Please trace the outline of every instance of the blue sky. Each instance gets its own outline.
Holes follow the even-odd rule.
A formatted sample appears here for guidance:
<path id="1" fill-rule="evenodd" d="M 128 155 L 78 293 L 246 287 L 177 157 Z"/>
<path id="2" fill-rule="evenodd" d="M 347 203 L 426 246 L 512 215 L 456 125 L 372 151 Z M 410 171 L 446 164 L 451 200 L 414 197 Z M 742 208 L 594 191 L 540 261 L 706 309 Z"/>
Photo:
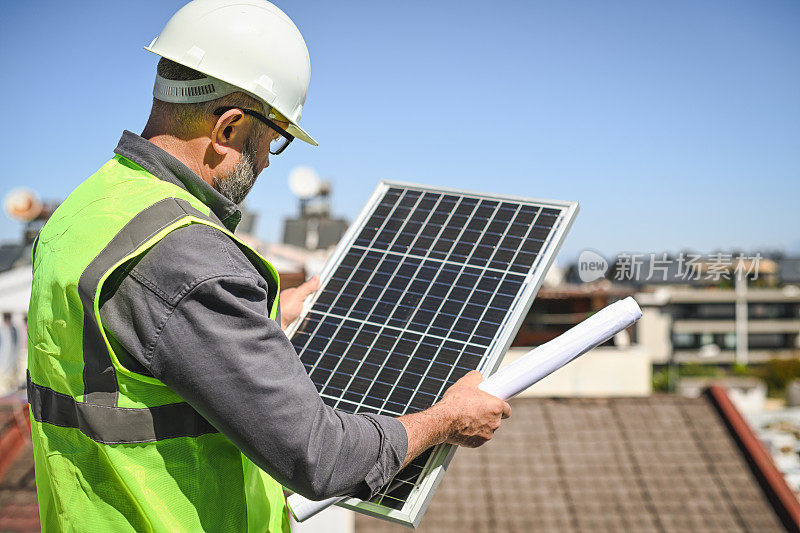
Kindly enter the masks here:
<path id="1" fill-rule="evenodd" d="M 380 178 L 384 178 L 526 196 L 581 201 L 581 211 L 562 251 L 565 259 L 588 247 L 605 253 L 774 248 L 800 252 L 800 3 L 788 0 L 624 1 L 471 1 L 333 2 L 292 0 L 277 3 L 298 25 L 308 44 L 312 61 L 312 81 L 302 123 L 320 142 L 318 149 L 296 142 L 261 175 L 247 202 L 262 215 L 258 233 L 265 239 L 279 238 L 282 218 L 297 209 L 285 180 L 294 165 L 310 165 L 334 184 L 334 212 L 353 219 Z M 140 133 L 149 111 L 156 57 L 143 50 L 183 1 L 17 2 L 6 4 L 0 23 L 0 99 L 4 104 L 2 196 L 13 187 L 28 186 L 47 198 L 62 198 L 109 158 L 123 128 Z M 16 239 L 20 226 L 0 214 L 0 240 Z"/>

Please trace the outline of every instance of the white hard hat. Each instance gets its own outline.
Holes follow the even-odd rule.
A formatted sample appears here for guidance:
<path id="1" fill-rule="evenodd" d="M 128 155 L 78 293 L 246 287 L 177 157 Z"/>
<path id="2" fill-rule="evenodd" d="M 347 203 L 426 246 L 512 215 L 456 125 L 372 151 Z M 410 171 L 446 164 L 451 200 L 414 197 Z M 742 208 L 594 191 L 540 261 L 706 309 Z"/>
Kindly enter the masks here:
<path id="1" fill-rule="evenodd" d="M 266 0 L 194 0 L 183 7 L 169 20 L 161 33 L 145 49 L 165 58 L 205 74 L 208 78 L 199 80 L 179 81 L 167 80 L 157 76 L 153 95 L 160 100 L 181 103 L 194 103 L 212 100 L 236 91 L 244 91 L 266 104 L 270 118 L 288 121 L 287 131 L 299 139 L 316 146 L 317 142 L 298 125 L 310 82 L 310 60 L 306 45 L 298 29 L 285 13 Z"/>

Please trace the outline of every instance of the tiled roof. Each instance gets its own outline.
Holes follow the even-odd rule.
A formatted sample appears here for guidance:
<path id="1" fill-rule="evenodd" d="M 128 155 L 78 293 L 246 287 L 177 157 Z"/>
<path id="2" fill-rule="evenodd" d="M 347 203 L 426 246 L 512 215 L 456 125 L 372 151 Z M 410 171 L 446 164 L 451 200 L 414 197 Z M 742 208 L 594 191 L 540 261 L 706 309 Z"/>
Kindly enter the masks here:
<path id="1" fill-rule="evenodd" d="M 512 418 L 504 423 L 492 442 L 475 450 L 458 450 L 418 530 L 422 532 L 635 531 L 784 531 L 784 527 L 723 420 L 708 396 L 695 399 L 658 395 L 647 398 L 591 399 L 513 399 Z M 356 532 L 402 532 L 408 529 L 357 513 Z"/>
<path id="2" fill-rule="evenodd" d="M 29 442 L 17 456 L 8 469 L 0 482 L 0 532 L 39 532 L 40 528 L 38 508 L 34 478 L 33 453 Z"/>
<path id="3" fill-rule="evenodd" d="M 0 466 L 0 532 L 15 532 L 24 533 L 40 531 L 38 508 L 34 476 L 34 461 L 29 436 L 29 429 L 26 423 L 27 412 L 21 407 L 25 404 L 3 403 L 0 407 Z"/>

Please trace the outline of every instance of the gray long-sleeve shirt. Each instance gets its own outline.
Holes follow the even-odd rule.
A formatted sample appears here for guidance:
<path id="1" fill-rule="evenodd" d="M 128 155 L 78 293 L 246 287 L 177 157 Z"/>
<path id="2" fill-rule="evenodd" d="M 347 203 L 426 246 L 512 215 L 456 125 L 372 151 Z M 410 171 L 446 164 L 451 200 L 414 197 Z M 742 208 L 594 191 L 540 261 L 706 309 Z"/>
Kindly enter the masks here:
<path id="1" fill-rule="evenodd" d="M 292 346 L 276 322 L 268 318 L 266 283 L 238 247 L 222 232 L 197 223 L 170 233 L 141 259 L 115 276 L 110 285 L 116 289 L 101 302 L 100 316 L 123 363 L 133 371 L 157 377 L 181 396 L 251 459 L 283 485 L 313 499 L 351 493 L 365 499 L 389 482 L 404 462 L 408 444 L 405 429 L 397 419 L 376 415 L 352 415 L 332 410 L 323 403 Z M 148 170 L 159 178 L 182 187 L 204 202 L 228 229 L 233 230 L 242 216 L 236 205 L 225 198 L 173 156 L 139 136 L 125 130 L 115 152 Z"/>

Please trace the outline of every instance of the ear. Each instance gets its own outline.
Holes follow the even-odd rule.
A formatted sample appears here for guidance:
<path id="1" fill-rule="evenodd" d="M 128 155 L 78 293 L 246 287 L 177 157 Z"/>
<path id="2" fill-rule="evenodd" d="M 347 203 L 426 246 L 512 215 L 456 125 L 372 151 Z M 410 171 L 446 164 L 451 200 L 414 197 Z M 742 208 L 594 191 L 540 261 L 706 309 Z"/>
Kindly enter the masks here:
<path id="1" fill-rule="evenodd" d="M 213 126 L 211 133 L 211 145 L 215 152 L 221 156 L 226 156 L 232 150 L 241 153 L 248 134 L 247 127 L 242 119 L 245 115 L 238 109 L 230 109 L 221 115 Z"/>

